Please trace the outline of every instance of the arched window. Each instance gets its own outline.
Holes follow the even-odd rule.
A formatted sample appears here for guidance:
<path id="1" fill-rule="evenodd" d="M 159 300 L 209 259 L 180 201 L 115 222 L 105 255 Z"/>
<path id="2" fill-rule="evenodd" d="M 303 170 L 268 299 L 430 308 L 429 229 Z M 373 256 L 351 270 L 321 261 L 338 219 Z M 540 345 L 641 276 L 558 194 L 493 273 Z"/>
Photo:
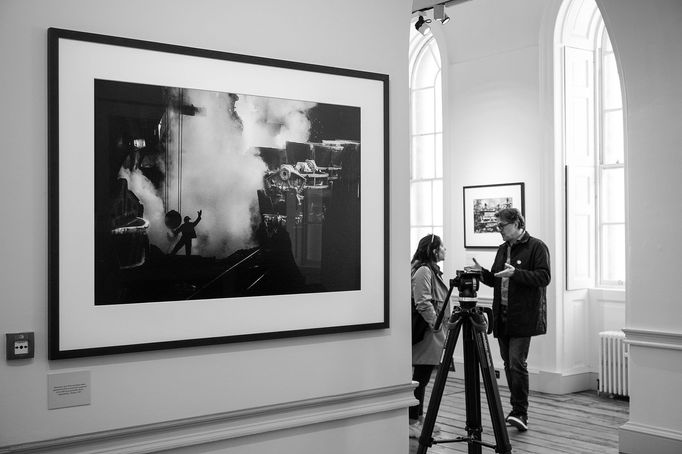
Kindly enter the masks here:
<path id="1" fill-rule="evenodd" d="M 598 287 L 625 288 L 625 234 L 624 137 L 622 95 L 614 54 L 601 14 L 594 0 L 567 0 L 559 27 L 558 51 L 561 56 L 557 80 L 563 96 L 560 109 L 562 137 L 557 148 L 562 151 L 566 183 L 567 290 Z"/>
<path id="2" fill-rule="evenodd" d="M 410 157 L 410 188 L 411 206 L 410 221 L 411 251 L 415 250 L 420 238 L 431 232 L 443 237 L 443 150 L 441 60 L 437 43 L 430 31 L 423 35 L 411 25 L 410 48 Z"/>

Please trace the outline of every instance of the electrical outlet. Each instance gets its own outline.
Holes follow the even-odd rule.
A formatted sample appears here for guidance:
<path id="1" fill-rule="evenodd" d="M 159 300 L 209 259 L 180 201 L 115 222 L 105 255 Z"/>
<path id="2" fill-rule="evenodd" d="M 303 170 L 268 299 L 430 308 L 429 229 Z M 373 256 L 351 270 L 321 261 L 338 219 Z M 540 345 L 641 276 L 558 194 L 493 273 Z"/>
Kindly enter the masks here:
<path id="1" fill-rule="evenodd" d="M 23 333 L 6 333 L 6 359 L 10 360 L 32 358 L 34 357 L 34 332 L 25 332 Z"/>
<path id="2" fill-rule="evenodd" d="M 500 371 L 498 370 L 493 371 L 495 372 L 495 376 L 497 380 L 498 379 L 500 378 Z"/>

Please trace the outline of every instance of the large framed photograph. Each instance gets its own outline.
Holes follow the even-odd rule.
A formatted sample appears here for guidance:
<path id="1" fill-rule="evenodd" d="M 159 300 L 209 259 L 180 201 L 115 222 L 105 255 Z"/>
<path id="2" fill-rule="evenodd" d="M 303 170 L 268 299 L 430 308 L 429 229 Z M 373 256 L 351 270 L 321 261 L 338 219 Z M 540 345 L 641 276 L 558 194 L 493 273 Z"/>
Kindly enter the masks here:
<path id="1" fill-rule="evenodd" d="M 524 196 L 524 183 L 510 183 L 506 184 L 500 184 L 469 186 L 463 187 L 464 229 L 465 248 L 496 248 L 503 242 L 496 226 L 497 224 L 495 213 L 504 208 L 518 208 L 525 217 Z"/>
<path id="2" fill-rule="evenodd" d="M 55 359 L 384 328 L 388 328 L 388 75 L 52 28 L 48 30 L 49 234 L 49 358 Z"/>

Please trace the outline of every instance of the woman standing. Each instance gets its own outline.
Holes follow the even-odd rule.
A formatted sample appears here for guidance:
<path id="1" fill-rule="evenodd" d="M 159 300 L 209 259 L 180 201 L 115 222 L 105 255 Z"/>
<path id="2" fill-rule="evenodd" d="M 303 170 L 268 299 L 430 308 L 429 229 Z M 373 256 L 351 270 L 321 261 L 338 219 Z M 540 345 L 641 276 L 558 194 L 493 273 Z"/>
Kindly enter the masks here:
<path id="1" fill-rule="evenodd" d="M 425 389 L 430 380 L 433 370 L 440 362 L 446 335 L 441 324 L 438 330 L 433 330 L 439 312 L 443 309 L 443 304 L 447 305 L 446 310 L 445 321 L 450 310 L 449 303 L 444 301 L 449 290 L 442 278 L 442 273 L 437 263 L 444 260 L 446 249 L 442 242 L 440 237 L 434 234 L 429 234 L 421 239 L 411 262 L 411 271 L 412 275 L 411 284 L 412 299 L 418 313 L 422 316 L 429 326 L 422 340 L 412 346 L 413 381 L 420 383 L 413 393 L 419 404 L 409 408 L 410 427 L 409 432 L 411 438 L 418 438 L 421 433 L 424 416 L 423 412 Z M 433 435 L 440 431 L 438 427 L 434 426 Z"/>

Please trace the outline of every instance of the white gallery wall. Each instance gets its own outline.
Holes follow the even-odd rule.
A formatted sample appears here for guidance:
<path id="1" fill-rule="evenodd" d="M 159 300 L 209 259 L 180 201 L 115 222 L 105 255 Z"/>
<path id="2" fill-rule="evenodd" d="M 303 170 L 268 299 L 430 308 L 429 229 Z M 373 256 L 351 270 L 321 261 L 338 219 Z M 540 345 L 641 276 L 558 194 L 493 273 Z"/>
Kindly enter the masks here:
<path id="1" fill-rule="evenodd" d="M 626 453 L 648 452 L 652 446 L 658 446 L 657 452 L 670 453 L 682 451 L 682 401 L 679 397 L 679 388 L 682 383 L 682 308 L 680 304 L 679 261 L 682 250 L 677 227 L 681 218 L 679 193 L 682 187 L 678 172 L 682 166 L 682 128 L 682 87 L 677 76 L 682 70 L 682 3 L 675 0 L 657 0 L 652 2 L 596 0 L 602 9 L 620 66 L 625 102 L 628 216 L 629 228 L 626 327 L 626 334 L 630 343 L 631 385 L 630 418 L 620 432 L 620 449 Z M 673 213 L 672 220 L 661 220 L 667 213 Z"/>
<path id="2" fill-rule="evenodd" d="M 436 29 L 436 35 L 445 41 L 443 52 L 448 60 L 445 140 L 451 153 L 445 155 L 446 200 L 448 275 L 470 263 L 474 255 L 483 265 L 492 263 L 494 251 L 463 249 L 462 187 L 471 185 L 525 182 L 528 232 L 546 241 L 552 254 L 553 281 L 549 288 L 548 335 L 533 339 L 529 360 L 532 389 L 555 392 L 594 388 L 598 330 L 625 328 L 630 345 L 630 420 L 621 431 L 621 451 L 626 453 L 649 452 L 680 452 L 682 441 L 682 401 L 676 398 L 682 378 L 682 332 L 679 326 L 682 310 L 679 304 L 679 265 L 680 247 L 673 230 L 682 218 L 679 201 L 682 135 L 679 126 L 682 114 L 682 89 L 677 81 L 682 65 L 682 3 L 675 0 L 636 1 L 598 0 L 618 60 L 624 94 L 626 122 L 626 173 L 629 238 L 627 246 L 628 273 L 626 293 L 604 291 L 564 294 L 563 225 L 555 220 L 562 209 L 561 174 L 553 148 L 553 111 L 552 40 L 561 1 L 529 0 L 506 2 L 495 0 L 475 0 L 447 9 L 452 22 Z M 483 302 L 492 295 L 485 287 L 479 294 Z"/>
<path id="3" fill-rule="evenodd" d="M 391 257 L 408 257 L 408 186 L 400 182 L 408 180 L 407 117 L 407 55 L 410 0 L 322 2 L 315 0 L 246 2 L 153 0 L 149 1 L 31 0 L 5 0 L 0 3 L 0 53 L 3 63 L 0 73 L 0 132 L 4 162 L 0 176 L 2 208 L 7 217 L 2 237 L 0 334 L 27 331 L 36 332 L 35 359 L 0 362 L 0 452 L 21 452 L 39 448 L 55 453 L 101 448 L 117 452 L 147 452 L 164 449 L 180 452 L 195 443 L 194 452 L 316 452 L 322 444 L 330 452 L 407 452 L 407 407 L 412 401 L 408 311 L 402 310 L 409 292 L 409 264 L 402 260 L 391 260 L 390 329 L 54 361 L 47 360 L 48 159 L 47 146 L 47 28 L 52 27 L 386 74 L 389 75 Z M 91 378 L 91 403 L 87 406 L 47 410 L 47 375 L 72 371 L 89 371 Z M 376 18 L 381 18 L 379 33 Z"/>
<path id="4" fill-rule="evenodd" d="M 444 159 L 449 174 L 446 208 L 449 223 L 450 271 L 472 263 L 473 257 L 488 266 L 493 262 L 495 250 L 463 249 L 462 186 L 523 182 L 525 186 L 525 208 L 529 233 L 545 241 L 550 248 L 553 268 L 552 282 L 549 288 L 549 334 L 534 339 L 529 358 L 532 390 L 561 393 L 597 388 L 599 332 L 622 329 L 625 324 L 625 291 L 618 290 L 565 291 L 564 212 L 560 150 L 554 150 L 554 65 L 560 53 L 554 50 L 554 33 L 561 2 L 529 1 L 518 4 L 489 1 L 470 2 L 451 8 L 452 23 L 434 29 L 439 41 L 444 43 L 444 60 L 448 61 L 447 83 L 449 128 L 445 131 L 451 152 Z M 492 298 L 492 288 L 482 287 L 479 294 L 484 305 Z M 496 343 L 492 343 L 497 363 L 501 364 Z"/>
<path id="5" fill-rule="evenodd" d="M 553 277 L 548 292 L 548 335 L 533 338 L 528 361 L 532 389 L 558 393 L 586 389 L 586 383 L 571 383 L 572 378 L 561 365 L 564 315 L 561 300 L 561 271 L 557 269 L 557 252 L 561 247 L 560 238 L 555 237 L 555 221 L 550 213 L 553 205 L 554 159 L 551 146 L 551 103 L 551 99 L 545 99 L 546 75 L 541 71 L 546 58 L 540 39 L 547 1 L 537 0 L 510 3 L 491 0 L 465 2 L 450 9 L 451 21 L 440 29 L 447 46 L 448 127 L 444 133 L 451 152 L 445 156 L 445 174 L 449 176 L 446 205 L 449 245 L 450 273 L 472 263 L 472 257 L 488 268 L 493 263 L 495 249 L 463 249 L 463 209 L 462 186 L 524 182 L 525 191 L 525 214 L 529 233 L 545 241 L 551 252 Z M 478 294 L 483 301 L 492 299 L 492 289 L 483 286 Z M 502 368 L 496 342 L 492 342 L 495 364 Z"/>

